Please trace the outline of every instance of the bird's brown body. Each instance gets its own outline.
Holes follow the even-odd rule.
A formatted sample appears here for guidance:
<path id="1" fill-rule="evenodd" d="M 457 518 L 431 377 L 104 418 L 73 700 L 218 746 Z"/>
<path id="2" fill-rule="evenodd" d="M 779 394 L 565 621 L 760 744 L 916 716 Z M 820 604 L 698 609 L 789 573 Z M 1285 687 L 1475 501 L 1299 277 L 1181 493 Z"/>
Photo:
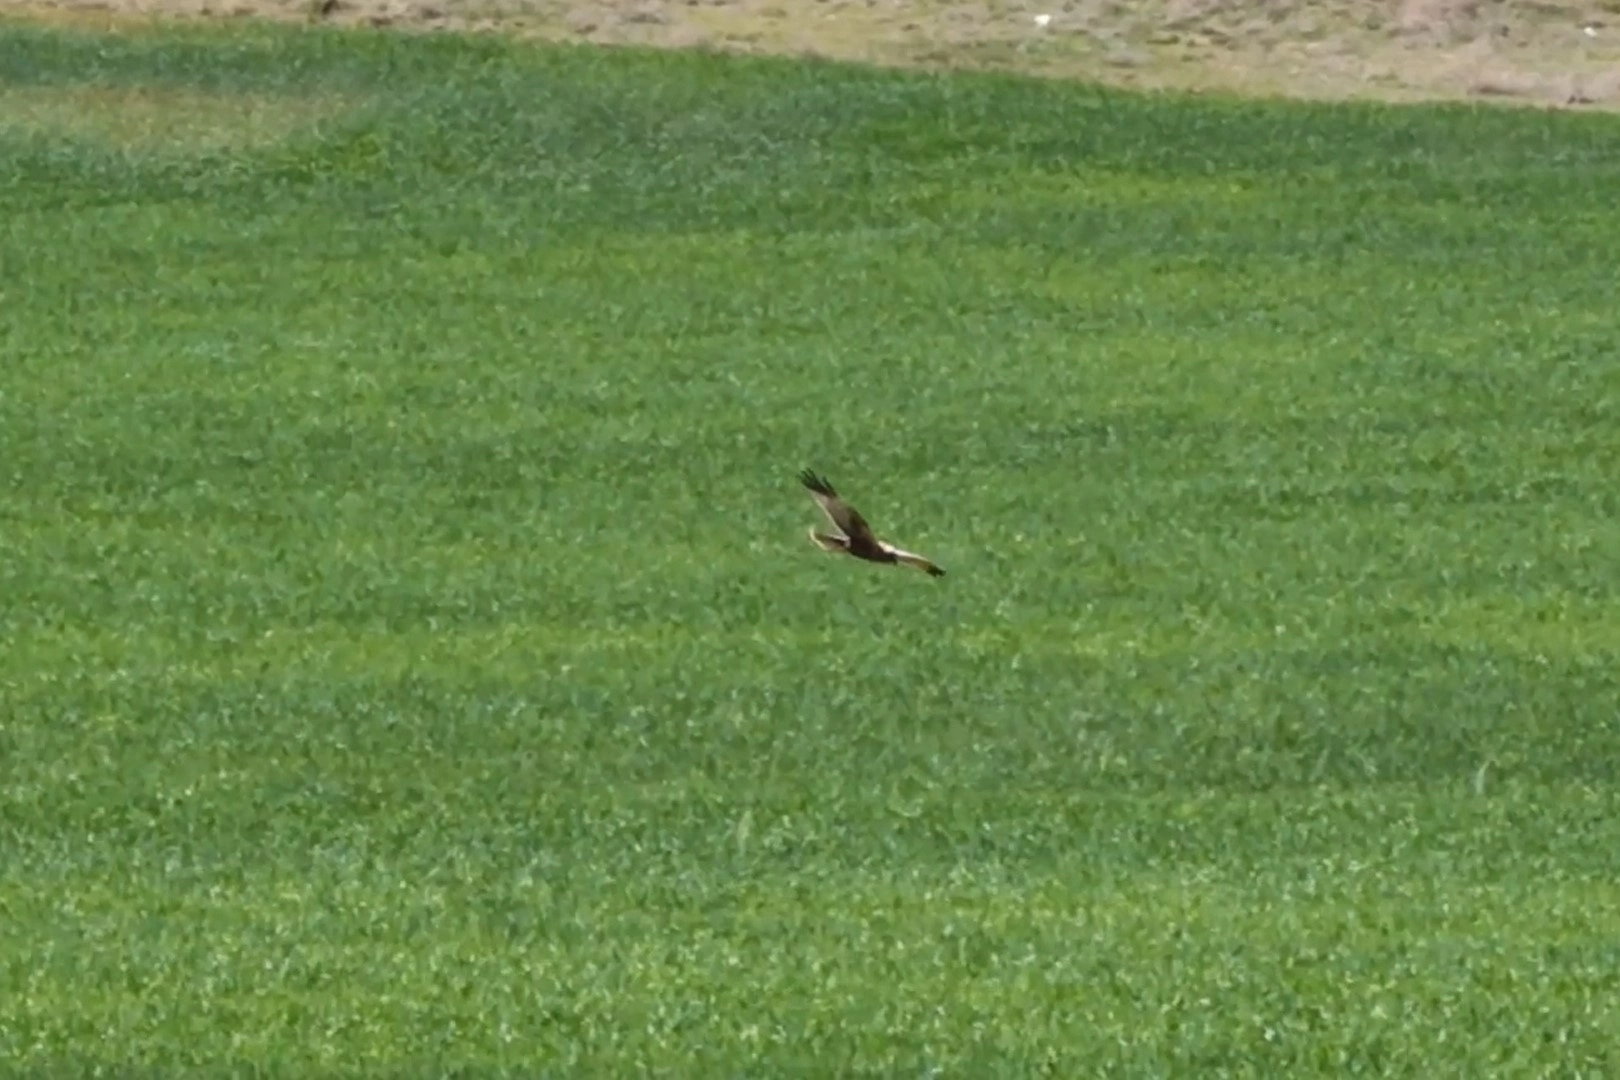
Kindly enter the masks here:
<path id="1" fill-rule="evenodd" d="M 825 479 L 806 469 L 800 475 L 800 480 L 811 493 L 838 532 L 830 535 L 813 529 L 809 533 L 813 541 L 825 551 L 842 552 L 864 560 L 880 563 L 909 565 L 923 570 L 932 576 L 943 576 L 945 571 L 923 556 L 897 548 L 877 538 L 862 516 L 839 496 Z"/>

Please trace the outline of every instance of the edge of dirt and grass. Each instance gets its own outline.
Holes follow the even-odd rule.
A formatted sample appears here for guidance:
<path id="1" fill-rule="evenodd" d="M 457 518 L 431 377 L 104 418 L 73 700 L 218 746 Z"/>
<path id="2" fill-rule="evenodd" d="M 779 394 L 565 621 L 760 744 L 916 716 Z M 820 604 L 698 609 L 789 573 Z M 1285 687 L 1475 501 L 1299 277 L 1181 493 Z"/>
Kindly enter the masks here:
<path id="1" fill-rule="evenodd" d="M 1467 100 L 1598 109 L 1620 109 L 1620 0 L 1143 0 L 625 0 L 599 3 L 586 0 L 31 0 L 5 6 L 4 16 L 124 29 L 150 20 L 255 18 L 325 24 L 500 33 L 531 39 L 812 56 L 904 67 L 998 69 L 1136 88 L 1333 100 Z"/>

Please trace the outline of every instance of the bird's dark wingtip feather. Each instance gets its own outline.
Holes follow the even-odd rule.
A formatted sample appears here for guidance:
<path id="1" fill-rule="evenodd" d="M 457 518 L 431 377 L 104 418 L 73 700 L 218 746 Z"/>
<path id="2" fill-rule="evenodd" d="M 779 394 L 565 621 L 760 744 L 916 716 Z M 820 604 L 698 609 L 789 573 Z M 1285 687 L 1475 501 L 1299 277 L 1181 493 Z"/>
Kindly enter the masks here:
<path id="1" fill-rule="evenodd" d="M 941 568 L 934 566 L 929 569 L 930 576 L 945 576 L 945 571 Z"/>
<path id="2" fill-rule="evenodd" d="M 801 471 L 799 478 L 804 486 L 812 491 L 831 496 L 836 494 L 831 486 L 826 480 L 807 468 Z"/>

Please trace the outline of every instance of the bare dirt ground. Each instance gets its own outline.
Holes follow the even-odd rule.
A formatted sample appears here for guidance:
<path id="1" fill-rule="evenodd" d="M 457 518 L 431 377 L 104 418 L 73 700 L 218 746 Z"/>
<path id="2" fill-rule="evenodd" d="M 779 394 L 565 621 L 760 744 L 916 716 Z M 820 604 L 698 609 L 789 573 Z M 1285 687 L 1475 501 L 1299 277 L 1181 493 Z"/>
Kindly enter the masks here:
<path id="1" fill-rule="evenodd" d="M 0 12 L 99 24 L 151 17 L 252 17 L 421 29 L 472 29 L 554 40 L 814 55 L 905 66 L 998 68 L 1132 86 L 1311 97 L 1397 100 L 1480 99 L 1564 107 L 1620 109 L 1620 0 L 788 0 L 0 0 Z"/>

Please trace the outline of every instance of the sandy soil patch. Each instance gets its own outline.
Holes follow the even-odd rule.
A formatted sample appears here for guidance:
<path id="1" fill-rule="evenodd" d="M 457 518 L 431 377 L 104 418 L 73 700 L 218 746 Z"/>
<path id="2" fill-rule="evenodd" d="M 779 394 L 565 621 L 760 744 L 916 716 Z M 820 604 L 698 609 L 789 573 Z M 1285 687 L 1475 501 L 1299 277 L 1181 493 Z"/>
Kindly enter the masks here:
<path id="1" fill-rule="evenodd" d="M 1125 86 L 1231 91 L 1316 98 L 1405 100 L 1478 99 L 1586 108 L 1620 108 L 1620 0 L 891 0 L 26 0 L 0 0 L 0 10 L 48 18 L 113 23 L 146 16 L 249 17 L 417 28 L 472 29 L 557 40 L 816 55 L 897 65 L 1012 69 L 1056 77 L 1077 77 Z"/>

